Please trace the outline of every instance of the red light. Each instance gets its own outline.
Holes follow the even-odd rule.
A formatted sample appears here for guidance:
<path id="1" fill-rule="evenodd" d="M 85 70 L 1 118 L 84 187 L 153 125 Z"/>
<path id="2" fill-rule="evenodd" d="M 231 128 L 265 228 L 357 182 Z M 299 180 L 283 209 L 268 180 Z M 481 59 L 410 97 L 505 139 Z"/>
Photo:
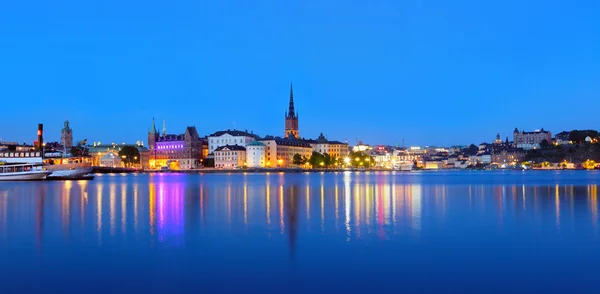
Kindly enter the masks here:
<path id="1" fill-rule="evenodd" d="M 37 132 L 38 136 L 42 135 L 42 131 L 40 130 L 38 130 L 38 134 Z"/>

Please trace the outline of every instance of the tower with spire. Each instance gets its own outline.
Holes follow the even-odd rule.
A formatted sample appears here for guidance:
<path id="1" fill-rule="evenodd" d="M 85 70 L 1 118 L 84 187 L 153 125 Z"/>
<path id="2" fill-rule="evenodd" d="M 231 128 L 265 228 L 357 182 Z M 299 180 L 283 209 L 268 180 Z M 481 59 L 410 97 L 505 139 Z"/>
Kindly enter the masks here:
<path id="1" fill-rule="evenodd" d="M 153 117 L 152 120 L 152 125 L 148 133 L 148 148 L 152 150 L 154 149 L 156 141 L 157 141 L 158 133 L 157 128 L 156 130 L 155 121 Z"/>
<path id="2" fill-rule="evenodd" d="M 289 107 L 285 114 L 285 138 L 299 138 L 298 117 L 298 113 L 299 112 L 295 111 L 293 96 L 293 90 L 292 83 L 290 83 L 290 90 Z"/>
<path id="3" fill-rule="evenodd" d="M 72 130 L 69 125 L 69 121 L 65 119 L 63 130 L 62 128 L 61 135 L 61 143 L 64 147 L 65 148 L 71 148 L 73 145 L 73 135 Z"/>

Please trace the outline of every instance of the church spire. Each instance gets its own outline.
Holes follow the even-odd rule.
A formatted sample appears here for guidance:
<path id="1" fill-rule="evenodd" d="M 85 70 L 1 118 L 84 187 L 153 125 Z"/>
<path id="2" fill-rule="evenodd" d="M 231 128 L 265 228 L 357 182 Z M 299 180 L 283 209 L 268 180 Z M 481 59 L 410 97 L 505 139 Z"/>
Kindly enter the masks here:
<path id="1" fill-rule="evenodd" d="M 150 130 L 150 134 L 156 134 L 157 132 L 157 130 L 155 124 L 155 120 L 153 116 L 152 121 L 152 125 Z"/>
<path id="2" fill-rule="evenodd" d="M 166 135 L 166 120 L 163 120 L 162 135 L 164 138 Z"/>
<path id="3" fill-rule="evenodd" d="M 293 90 L 292 83 L 290 83 L 290 98 L 289 105 L 288 116 L 293 117 L 295 117 L 296 114 L 295 113 L 293 97 Z"/>

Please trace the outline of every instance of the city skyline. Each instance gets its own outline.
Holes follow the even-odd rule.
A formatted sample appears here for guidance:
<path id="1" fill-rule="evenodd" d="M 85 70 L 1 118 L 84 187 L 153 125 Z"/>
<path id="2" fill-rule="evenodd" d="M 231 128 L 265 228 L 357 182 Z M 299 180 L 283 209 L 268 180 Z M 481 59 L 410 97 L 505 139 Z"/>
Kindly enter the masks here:
<path id="1" fill-rule="evenodd" d="M 1 95 L 6 112 L 0 119 L 2 140 L 32 143 L 38 123 L 44 123 L 46 140 L 59 141 L 64 119 L 70 120 L 75 141 L 130 142 L 145 140 L 152 116 L 161 123 L 165 118 L 168 132 L 180 133 L 187 125 L 195 125 L 202 136 L 223 129 L 251 130 L 260 135 L 282 135 L 282 119 L 287 108 L 289 83 L 293 81 L 296 110 L 301 113 L 300 135 L 314 139 L 322 132 L 329 138 L 355 144 L 357 139 L 369 144 L 406 145 L 461 145 L 492 141 L 496 133 L 510 137 L 514 128 L 529 130 L 544 128 L 554 133 L 575 129 L 597 129 L 599 122 L 594 113 L 598 105 L 600 64 L 597 20 L 593 17 L 600 4 L 590 1 L 586 5 L 567 3 L 552 8 L 541 1 L 472 4 L 467 2 L 441 3 L 421 6 L 384 1 L 368 5 L 355 2 L 325 3 L 308 1 L 302 3 L 238 4 L 234 8 L 221 3 L 174 5 L 149 2 L 144 6 L 120 3 L 46 5 L 42 2 L 34 10 L 21 3 L 9 3 L 0 14 L 0 25 L 6 29 L 0 32 Z M 586 107 L 565 108 L 575 102 Z"/>

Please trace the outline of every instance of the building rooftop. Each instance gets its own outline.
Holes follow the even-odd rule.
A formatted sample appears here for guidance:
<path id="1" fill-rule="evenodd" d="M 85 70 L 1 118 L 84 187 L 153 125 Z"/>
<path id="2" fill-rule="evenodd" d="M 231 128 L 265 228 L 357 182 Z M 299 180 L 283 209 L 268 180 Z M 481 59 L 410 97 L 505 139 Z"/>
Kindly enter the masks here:
<path id="1" fill-rule="evenodd" d="M 245 147 L 237 145 L 224 145 L 226 146 L 221 146 L 215 149 L 215 151 L 231 150 L 236 151 L 245 151 L 246 149 Z"/>
<path id="2" fill-rule="evenodd" d="M 216 137 L 221 136 L 225 134 L 228 134 L 232 136 L 244 136 L 256 138 L 258 139 L 258 136 L 255 134 L 247 132 L 248 131 L 233 130 L 227 129 L 229 130 L 218 131 L 208 136 L 212 137 Z"/>
<path id="3" fill-rule="evenodd" d="M 265 146 L 264 144 L 259 141 L 253 141 L 249 143 L 248 142 L 247 146 Z"/>
<path id="4" fill-rule="evenodd" d="M 277 145 L 290 146 L 307 147 L 311 147 L 311 146 L 308 140 L 306 140 L 295 138 L 289 137 L 291 138 L 285 138 L 269 136 L 265 136 L 264 138 L 258 140 L 262 141 L 273 140 L 275 141 Z"/>

